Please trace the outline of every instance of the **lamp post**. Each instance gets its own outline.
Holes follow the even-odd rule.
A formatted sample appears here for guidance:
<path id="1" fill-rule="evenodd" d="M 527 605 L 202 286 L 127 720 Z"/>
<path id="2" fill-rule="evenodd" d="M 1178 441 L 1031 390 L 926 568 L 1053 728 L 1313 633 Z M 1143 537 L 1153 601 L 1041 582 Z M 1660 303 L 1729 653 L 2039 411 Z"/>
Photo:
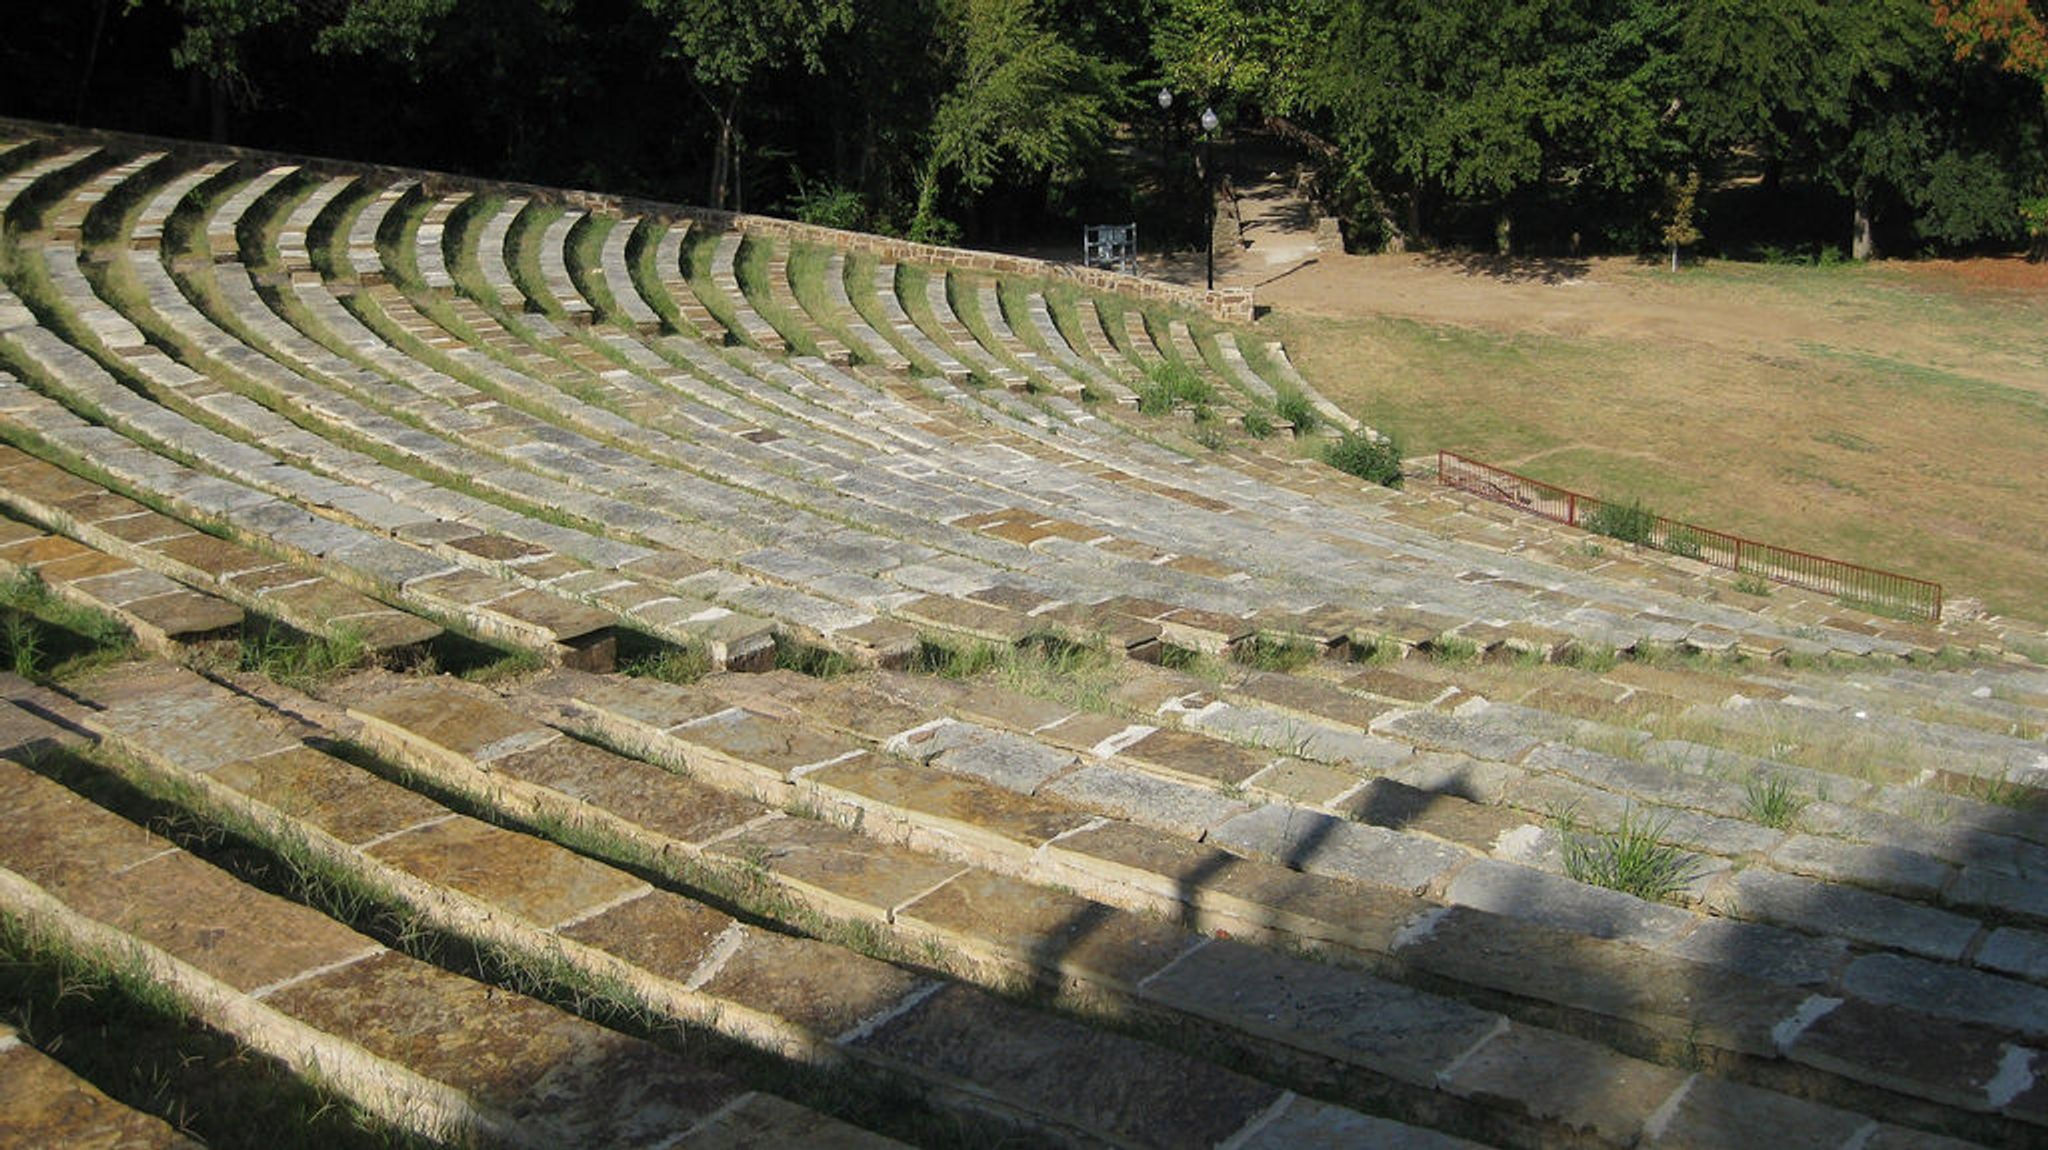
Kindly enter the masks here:
<path id="1" fill-rule="evenodd" d="M 1203 130 L 1202 147 L 1202 179 L 1205 208 L 1206 233 L 1205 237 L 1207 290 L 1214 292 L 1214 251 L 1215 203 L 1211 167 L 1211 137 L 1220 122 L 1212 107 L 1204 107 L 1200 117 L 1200 124 Z"/>
<path id="2" fill-rule="evenodd" d="M 1168 200 L 1172 169 L 1170 150 L 1171 121 L 1170 112 L 1174 97 L 1170 89 L 1163 86 L 1156 93 L 1156 101 L 1161 113 L 1157 141 L 1159 162 L 1156 201 L 1162 207 Z M 1162 258 L 1170 251 L 1170 226 L 1162 226 L 1159 230 Z"/>

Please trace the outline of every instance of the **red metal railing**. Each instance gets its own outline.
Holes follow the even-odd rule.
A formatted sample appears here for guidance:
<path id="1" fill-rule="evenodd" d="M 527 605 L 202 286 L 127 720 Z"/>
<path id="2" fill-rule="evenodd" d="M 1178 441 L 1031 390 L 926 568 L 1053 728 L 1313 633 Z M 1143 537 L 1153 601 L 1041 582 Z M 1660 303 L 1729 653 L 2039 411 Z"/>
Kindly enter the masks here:
<path id="1" fill-rule="evenodd" d="M 1831 595 L 1858 605 L 1939 621 L 1944 601 L 1940 584 L 1843 561 L 1796 551 L 1657 516 L 1648 522 L 1645 545 L 1728 569 Z M 1613 521 L 1616 504 L 1476 461 L 1452 452 L 1439 451 L 1438 482 L 1575 527 Z"/>

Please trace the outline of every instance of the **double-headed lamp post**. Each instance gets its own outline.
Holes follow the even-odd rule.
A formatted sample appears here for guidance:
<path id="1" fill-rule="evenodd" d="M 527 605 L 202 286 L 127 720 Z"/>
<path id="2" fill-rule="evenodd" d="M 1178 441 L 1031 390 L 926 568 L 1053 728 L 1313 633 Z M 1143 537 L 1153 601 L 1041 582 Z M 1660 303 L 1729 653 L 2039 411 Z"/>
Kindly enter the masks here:
<path id="1" fill-rule="evenodd" d="M 1205 237 L 1207 290 L 1214 292 L 1214 254 L 1215 202 L 1211 163 L 1211 138 L 1219 123 L 1219 119 L 1211 107 L 1204 107 L 1200 117 L 1200 124 L 1203 130 L 1202 177 L 1205 206 L 1206 233 Z"/>

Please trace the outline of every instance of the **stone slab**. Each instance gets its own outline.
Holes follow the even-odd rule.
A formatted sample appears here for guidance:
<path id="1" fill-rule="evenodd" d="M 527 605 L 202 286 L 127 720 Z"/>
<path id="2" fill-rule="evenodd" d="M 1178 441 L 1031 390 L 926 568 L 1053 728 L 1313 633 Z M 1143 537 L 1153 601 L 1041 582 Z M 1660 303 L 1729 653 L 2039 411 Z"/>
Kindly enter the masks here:
<path id="1" fill-rule="evenodd" d="M 1423 749 L 1460 753 L 1479 759 L 1512 764 L 1540 744 L 1538 739 L 1465 715 L 1455 715 L 1432 711 L 1410 710 L 1395 712 L 1375 723 L 1374 732 L 1395 735 Z"/>
<path id="2" fill-rule="evenodd" d="M 366 849 L 371 856 L 430 883 L 450 887 L 545 929 L 645 889 L 646 883 L 552 843 L 460 816 L 400 834 Z"/>
<path id="3" fill-rule="evenodd" d="M 744 926 L 740 944 L 701 988 L 707 994 L 760 1012 L 826 1042 L 899 1005 L 922 981 L 920 976 L 877 959 L 822 942 Z"/>
<path id="4" fill-rule="evenodd" d="M 374 942 L 309 908 L 257 890 L 183 851 L 167 854 L 64 892 L 65 901 L 74 909 L 159 948 L 244 992 L 379 949 Z"/>
<path id="5" fill-rule="evenodd" d="M 94 1147 L 109 1150 L 196 1150 L 198 1144 L 179 1134 L 164 1120 L 117 1102 L 57 1061 L 16 1039 L 10 1031 L 0 1031 L 0 1145 L 23 1147 Z"/>
<path id="6" fill-rule="evenodd" d="M 1648 945 L 1674 939 L 1694 924 L 1695 916 L 1681 909 L 1650 902 L 1623 893 L 1580 883 L 1563 876 L 1484 858 L 1469 865 L 1454 878 L 1445 895 L 1448 902 L 1499 915 L 1523 918 L 1598 938 L 1618 939 Z"/>
<path id="7" fill-rule="evenodd" d="M 1008 856 L 1040 847 L 1048 841 L 1089 821 L 1087 814 L 1041 799 L 1027 799 L 983 782 L 919 766 L 869 757 L 829 766 L 806 775 L 803 783 L 823 797 L 904 821 L 906 833 L 929 832 L 953 839 L 969 847 Z"/>
<path id="8" fill-rule="evenodd" d="M 711 1113 L 742 1091 L 721 1074 L 692 1067 L 680 1058 L 526 997 L 471 981 L 400 954 L 388 953 L 285 988 L 269 999 L 271 1005 L 328 1033 L 344 1035 L 367 1051 L 453 1086 L 500 1113 L 517 1114 L 528 1135 L 558 1139 L 564 1145 L 655 1145 Z"/>
<path id="9" fill-rule="evenodd" d="M 738 709 L 730 709 L 672 728 L 669 736 L 702 751 L 710 751 L 726 759 L 784 779 L 800 769 L 847 758 L 863 749 L 858 743 L 837 735 L 815 731 L 791 722 Z"/>
<path id="10" fill-rule="evenodd" d="M 1928 1014 L 1982 1025 L 2036 1038 L 2048 1035 L 2048 989 L 1993 974 L 1896 954 L 1881 953 L 1862 956 L 1849 965 L 1842 977 L 1841 989 L 1867 1002 L 1896 1005 Z"/>
<path id="11" fill-rule="evenodd" d="M 1474 802 L 1458 796 L 1424 789 L 1390 779 L 1377 778 L 1332 804 L 1332 809 L 1356 821 L 1395 830 L 1418 832 L 1481 852 L 1495 851 L 1504 834 L 1534 825 L 1526 816 L 1512 809 Z"/>
<path id="12" fill-rule="evenodd" d="M 1435 1089 L 1439 1073 L 1506 1023 L 1497 1014 L 1350 970 L 1294 957 L 1230 940 L 1217 940 L 1203 946 L 1142 986 L 1141 995 L 1151 1002 L 1299 1050 L 1303 1050 L 1416 1087 Z"/>
<path id="13" fill-rule="evenodd" d="M 1250 810 L 1252 804 L 1211 787 L 1198 787 L 1100 763 L 1087 764 L 1045 786 L 1044 793 L 1067 800 L 1080 807 L 1144 826 L 1173 831 L 1198 839 L 1210 829 Z"/>
<path id="14" fill-rule="evenodd" d="M 1851 1141 L 1875 1123 L 1862 1115 L 1700 1073 L 1689 1081 L 1675 1104 L 1654 1119 L 1645 1144 L 1660 1150 L 1716 1150 L 1733 1147 L 1768 1147 L 1790 1150 L 1831 1150 L 1868 1144 Z"/>
<path id="15" fill-rule="evenodd" d="M 1458 1096 L 1516 1108 L 1535 1120 L 1558 1127 L 1568 1136 L 1592 1137 L 1608 1145 L 1632 1145 L 1649 1119 L 1688 1079 L 1684 1072 L 1622 1055 L 1602 1046 L 1553 1032 L 1512 1024 L 1443 1076 L 1442 1088 Z"/>
<path id="16" fill-rule="evenodd" d="M 731 916 L 669 891 L 652 888 L 648 893 L 560 928 L 559 935 L 621 958 L 635 966 L 675 982 L 685 982 L 698 969 L 718 939 L 734 922 Z"/>
<path id="17" fill-rule="evenodd" d="M 987 1095 L 1009 1110 L 1037 1116 L 1106 1144 L 1141 1146 L 1216 1146 L 1280 1098 L 1280 1090 L 1191 1057 L 1048 1014 L 1027 1011 L 972 988 L 953 985 L 858 1042 L 859 1049 Z"/>
<path id="18" fill-rule="evenodd" d="M 410 744 L 458 764 L 483 763 L 499 755 L 527 749 L 561 737 L 558 733 L 499 703 L 430 683 L 418 687 L 393 691 L 383 690 L 351 707 L 352 714 Z"/>
<path id="19" fill-rule="evenodd" d="M 927 933 L 977 956 L 1084 980 L 1094 985 L 1127 991 L 1186 951 L 1197 939 L 1180 928 L 1072 894 L 985 871 L 970 871 L 903 908 L 897 916 L 900 926 Z"/>
<path id="20" fill-rule="evenodd" d="M 1197 784 L 1238 786 L 1266 767 L 1276 757 L 1269 752 L 1255 750 L 1196 733 L 1173 730 L 1159 730 L 1120 750 L 1120 757 L 1145 769 Z"/>
<path id="21" fill-rule="evenodd" d="M 1288 1099 L 1283 1109 L 1240 1140 L 1229 1144 L 1239 1150 L 1351 1150 L 1368 1147 L 1374 1150 L 1479 1150 L 1480 1144 L 1432 1130 L 1366 1114 L 1296 1095 Z"/>
<path id="22" fill-rule="evenodd" d="M 1981 927 L 1975 920 L 1880 894 L 1811 880 L 1754 867 L 1736 872 L 1709 900 L 1710 907 L 1735 916 L 1899 950 L 1945 961 L 1957 961 Z"/>
<path id="23" fill-rule="evenodd" d="M 786 1147 L 804 1147 L 808 1150 L 886 1150 L 903 1147 L 902 1143 L 848 1124 L 769 1094 L 751 1093 L 689 1130 L 683 1144 L 694 1150 L 781 1150 Z"/>
<path id="24" fill-rule="evenodd" d="M 1462 849 L 1286 804 L 1267 804 L 1218 826 L 1209 837 L 1218 844 L 1307 872 L 1338 876 L 1371 885 L 1419 893 L 1471 857 Z"/>
<path id="25" fill-rule="evenodd" d="M 1851 999 L 1831 1009 L 1798 1034 L 1785 1054 L 1792 1060 L 1860 1082 L 1970 1110 L 1989 1110 L 1985 1085 L 1997 1079 L 2012 1043 L 1995 1031 Z"/>
<path id="26" fill-rule="evenodd" d="M 937 859 L 883 842 L 833 824 L 802 818 L 773 819 L 717 843 L 710 850 L 711 855 L 762 868 L 778 879 L 796 886 L 830 913 L 888 922 L 899 908 L 963 872 L 962 864 Z"/>
<path id="27" fill-rule="evenodd" d="M 767 809 L 755 800 L 723 791 L 639 760 L 631 759 L 576 739 L 561 738 L 493 759 L 488 766 L 491 772 L 549 789 L 662 836 L 695 848 L 766 813 Z"/>

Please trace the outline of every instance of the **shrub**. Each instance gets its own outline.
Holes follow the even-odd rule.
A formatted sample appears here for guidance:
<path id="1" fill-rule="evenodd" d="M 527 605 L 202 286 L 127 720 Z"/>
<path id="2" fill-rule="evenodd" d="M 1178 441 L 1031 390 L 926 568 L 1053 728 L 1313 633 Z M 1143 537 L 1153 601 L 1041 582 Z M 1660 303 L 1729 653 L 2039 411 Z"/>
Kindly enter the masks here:
<path id="1" fill-rule="evenodd" d="M 1673 528 L 1667 532 L 1663 547 L 1667 552 L 1684 557 L 1698 559 L 1702 553 L 1702 541 L 1700 535 L 1688 528 L 1682 526 Z"/>
<path id="2" fill-rule="evenodd" d="M 844 230 L 863 230 L 869 220 L 866 203 L 858 191 L 829 181 L 816 184 L 807 183 L 799 174 L 796 180 L 796 191 L 787 207 L 803 223 Z"/>
<path id="3" fill-rule="evenodd" d="M 1275 411 L 1280 418 L 1293 424 L 1297 434 L 1305 434 L 1314 430 L 1320 423 L 1320 415 L 1311 403 L 1299 392 L 1289 389 L 1278 391 L 1275 401 Z"/>
<path id="4" fill-rule="evenodd" d="M 1789 780 L 1779 775 L 1755 774 L 1745 780 L 1745 811 L 1751 820 L 1767 827 L 1780 830 L 1789 829 L 1806 802 L 1795 793 Z"/>
<path id="5" fill-rule="evenodd" d="M 1248 411 L 1241 416 L 1241 423 L 1246 433 L 1256 439 L 1265 440 L 1274 433 L 1275 427 L 1271 419 L 1259 411 Z"/>
<path id="6" fill-rule="evenodd" d="M 1331 466 L 1362 479 L 1392 488 L 1402 486 L 1401 453 L 1397 442 L 1390 438 L 1382 439 L 1347 432 L 1341 439 L 1325 447 L 1324 460 Z"/>
<path id="7" fill-rule="evenodd" d="M 1760 576 L 1745 573 L 1734 580 L 1733 589 L 1741 593 L 1754 596 L 1767 597 L 1773 592 L 1769 581 Z"/>
<path id="8" fill-rule="evenodd" d="M 1602 501 L 1582 520 L 1582 525 L 1592 532 L 1635 544 L 1643 544 L 1649 541 L 1656 516 L 1638 500 L 1625 504 Z"/>

